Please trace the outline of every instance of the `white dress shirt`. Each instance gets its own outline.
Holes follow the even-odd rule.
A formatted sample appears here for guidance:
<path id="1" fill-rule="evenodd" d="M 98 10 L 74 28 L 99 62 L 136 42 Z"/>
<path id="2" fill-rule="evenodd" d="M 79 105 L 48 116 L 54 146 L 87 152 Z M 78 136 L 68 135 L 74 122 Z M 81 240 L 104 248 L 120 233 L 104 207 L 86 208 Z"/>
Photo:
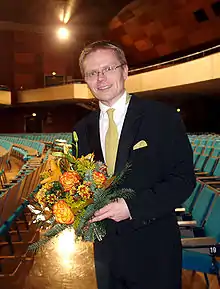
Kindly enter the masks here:
<path id="1" fill-rule="evenodd" d="M 118 132 L 118 136 L 120 140 L 120 137 L 125 117 L 129 103 L 128 101 L 127 103 L 127 93 L 126 90 L 117 102 L 113 104 L 111 108 L 115 109 L 113 116 L 113 118 L 116 124 Z M 99 125 L 100 139 L 102 151 L 104 159 L 105 161 L 105 137 L 108 129 L 109 123 L 108 114 L 107 116 L 107 111 L 110 107 L 107 106 L 100 102 L 99 101 L 100 112 Z"/>

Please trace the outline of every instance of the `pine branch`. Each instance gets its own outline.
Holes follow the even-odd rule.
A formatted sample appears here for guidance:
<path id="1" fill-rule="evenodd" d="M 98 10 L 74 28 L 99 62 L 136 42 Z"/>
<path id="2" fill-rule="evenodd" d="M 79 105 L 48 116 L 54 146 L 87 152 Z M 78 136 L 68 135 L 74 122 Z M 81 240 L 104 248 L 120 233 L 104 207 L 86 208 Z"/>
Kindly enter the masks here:
<path id="1" fill-rule="evenodd" d="M 28 246 L 28 251 L 33 251 L 31 252 L 37 253 L 39 249 L 47 243 L 50 239 L 51 238 L 43 238 L 38 241 Z"/>
<path id="2" fill-rule="evenodd" d="M 135 193 L 132 189 L 120 189 L 122 190 L 117 190 L 113 192 L 110 191 L 107 195 L 103 191 L 96 199 L 93 204 L 89 205 L 86 209 L 84 214 L 79 221 L 77 228 L 75 229 L 77 237 L 78 236 L 82 236 L 84 240 L 90 241 L 94 241 L 94 237 L 96 239 L 98 235 L 102 237 L 106 235 L 105 226 L 105 222 L 96 222 L 97 233 L 95 236 L 93 226 L 90 224 L 86 231 L 83 229 L 88 225 L 88 221 L 89 221 L 96 211 L 102 208 L 107 205 L 114 200 L 118 199 L 119 198 L 129 199 L 133 197 Z"/>
<path id="3" fill-rule="evenodd" d="M 131 170 L 131 166 L 132 167 L 130 163 L 126 163 L 125 168 L 117 175 L 116 176 L 112 184 L 111 185 L 110 189 L 113 190 L 115 190 L 125 179 Z"/>
<path id="4" fill-rule="evenodd" d="M 56 236 L 58 234 L 69 227 L 69 225 L 65 224 L 57 224 L 55 225 L 50 229 L 45 232 L 43 236 L 43 237 L 45 236 L 49 238 Z"/>
<path id="5" fill-rule="evenodd" d="M 28 251 L 34 251 L 35 253 L 43 246 L 55 236 L 59 234 L 59 233 L 63 231 L 70 226 L 65 224 L 57 224 L 50 229 L 45 232 L 40 240 L 32 244 L 28 247 Z"/>

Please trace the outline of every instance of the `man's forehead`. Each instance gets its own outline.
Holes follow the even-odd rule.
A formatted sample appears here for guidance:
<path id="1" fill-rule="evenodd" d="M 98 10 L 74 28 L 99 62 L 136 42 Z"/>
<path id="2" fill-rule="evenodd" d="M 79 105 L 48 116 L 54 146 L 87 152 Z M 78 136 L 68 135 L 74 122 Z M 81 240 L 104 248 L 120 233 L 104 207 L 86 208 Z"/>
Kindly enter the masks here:
<path id="1" fill-rule="evenodd" d="M 99 54 L 99 56 L 104 56 L 102 57 L 106 56 L 111 57 L 111 56 L 115 58 L 116 56 L 117 58 L 117 56 L 114 50 L 110 49 L 102 48 L 104 49 L 97 49 L 93 51 L 92 51 L 86 56 L 85 61 L 88 58 L 93 58 L 91 57 L 95 54 Z"/>
<path id="2" fill-rule="evenodd" d="M 84 63 L 84 67 L 91 64 L 94 65 L 103 65 L 105 66 L 111 64 L 115 64 L 116 61 L 117 63 L 117 56 L 113 50 L 109 49 L 103 49 L 101 50 L 97 50 L 92 52 L 85 57 Z"/>

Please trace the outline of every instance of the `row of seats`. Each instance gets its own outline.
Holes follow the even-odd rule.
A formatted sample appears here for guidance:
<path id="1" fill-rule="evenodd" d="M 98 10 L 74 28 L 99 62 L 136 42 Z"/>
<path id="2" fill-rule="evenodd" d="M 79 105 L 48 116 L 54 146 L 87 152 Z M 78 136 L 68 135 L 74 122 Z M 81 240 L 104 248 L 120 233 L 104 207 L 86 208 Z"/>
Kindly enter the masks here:
<path id="1" fill-rule="evenodd" d="M 47 143 L 51 143 L 51 144 L 57 139 L 61 139 L 67 141 L 67 143 L 71 143 L 72 141 L 72 133 L 68 133 L 63 132 L 65 133 L 41 133 L 23 134 L 19 134 L 1 135 L 4 136 L 12 136 L 22 138 L 29 140 L 41 142 Z"/>
<path id="2" fill-rule="evenodd" d="M 8 136 L 2 136 L 1 134 L 0 139 L 13 143 L 13 147 L 16 149 L 17 147 L 24 150 L 28 152 L 28 155 L 33 156 L 40 155 L 44 152 L 45 146 L 44 144 L 38 141 L 34 141 L 26 139 L 19 137 L 12 136 L 6 135 Z"/>
<path id="3" fill-rule="evenodd" d="M 15 137 L 5 136 L 0 136 L 0 147 L 2 147 L 9 152 L 14 156 L 25 161 L 26 161 L 31 158 L 37 156 L 41 156 L 45 149 L 45 144 L 40 142 L 27 140 L 21 138 Z"/>
<path id="4" fill-rule="evenodd" d="M 176 210 L 182 235 L 183 251 L 183 268 L 203 272 L 208 286 L 209 286 L 208 273 L 215 274 L 219 279 L 219 285 L 220 281 L 218 272 L 220 268 L 217 259 L 220 237 L 219 227 L 220 205 L 218 181 L 220 181 L 219 164 L 219 142 L 220 138 L 216 135 L 191 136 L 190 134 L 189 138 L 193 149 L 195 172 L 197 176 L 197 186 L 189 199 L 184 202 L 183 207 L 179 211 L 181 212 L 186 211 L 184 215 Z M 9 249 L 6 256 L 0 254 L 0 264 L 2 264 L 1 272 L 4 272 L 4 265 L 5 260 L 9 260 L 13 254 L 14 246 L 19 245 L 11 237 L 13 231 L 16 236 L 20 238 L 18 226 L 19 222 L 26 225 L 25 220 L 26 215 L 24 214 L 25 210 L 26 202 L 21 202 L 26 193 L 30 193 L 37 185 L 39 178 L 39 173 L 44 168 L 42 164 L 35 165 L 35 163 L 31 164 L 32 159 L 25 164 L 19 174 L 17 179 L 22 180 L 24 175 L 27 188 L 23 189 L 17 180 L 7 188 L 9 194 L 2 193 L 2 204 L 5 200 L 10 200 L 9 196 L 16 196 L 20 201 L 20 203 L 16 201 L 16 208 L 10 209 L 10 213 L 6 214 L 9 210 L 7 207 L 11 208 L 8 202 L 6 208 L 0 206 L 0 214 L 2 217 L 2 225 L 0 228 L 0 232 L 4 238 L 5 246 Z M 206 171 L 206 166 L 211 157 L 215 160 L 210 170 Z M 27 257 L 25 249 L 23 250 L 18 259 L 20 265 L 22 258 Z M 205 156 L 205 160 L 201 168 L 196 167 L 198 161 Z M 55 134 L 53 142 L 57 139 L 62 138 Z M 27 243 L 24 239 L 19 239 L 23 245 Z M 27 225 L 26 231 L 30 230 Z M 29 181 L 27 177 L 31 174 Z M 198 149 L 202 145 L 202 150 Z M 6 212 L 3 214 L 3 209 Z M 188 223 L 184 223 L 186 220 Z"/>
<path id="5" fill-rule="evenodd" d="M 0 147 L 5 149 L 5 151 L 10 151 L 12 144 L 12 143 L 8 141 L 3 138 L 0 138 Z"/>
<path id="6" fill-rule="evenodd" d="M 32 256 L 29 254 L 28 249 L 29 244 L 30 244 L 38 239 L 38 231 L 35 226 L 30 222 L 31 218 L 30 212 L 26 208 L 28 204 L 27 197 L 38 185 L 40 178 L 40 174 L 44 169 L 47 164 L 48 154 L 43 158 L 33 158 L 24 164 L 16 177 L 4 186 L 4 188 L 0 190 L 0 284 L 5 284 L 4 281 L 8 284 L 9 280 L 14 278 L 23 264 L 32 260 Z"/>
<path id="7" fill-rule="evenodd" d="M 45 142 L 49 142 L 53 143 L 56 139 L 62 139 L 67 141 L 67 143 L 71 143 L 72 141 L 72 132 L 63 132 L 61 133 L 35 133 L 27 134 L 29 133 L 15 134 L 8 134 L 0 135 L 0 137 L 3 136 L 4 138 L 8 136 L 11 137 L 15 137 L 22 138 L 34 141 Z M 188 136 L 193 148 L 193 149 L 198 145 L 202 145 L 211 146 L 215 145 L 216 142 L 220 143 L 220 136 L 216 134 L 203 134 L 197 135 L 193 134 L 189 134 Z"/>
<path id="8" fill-rule="evenodd" d="M 220 136 L 213 134 L 207 134 L 205 135 L 195 135 L 189 136 L 193 151 L 194 161 L 194 167 L 197 181 L 196 186 L 192 194 L 184 203 L 182 208 L 176 209 L 177 216 L 182 236 L 183 254 L 183 268 L 189 270 L 203 272 L 207 287 L 209 289 L 209 283 L 208 274 L 212 274 L 216 275 L 220 287 L 220 263 L 217 258 L 220 256 L 220 159 Z"/>
<path id="9" fill-rule="evenodd" d="M 4 183 L 8 182 L 7 181 L 6 175 L 5 172 L 6 169 L 10 169 L 11 167 L 10 160 L 10 156 L 12 147 L 12 143 L 9 142 L 2 139 L 0 139 L 0 188 L 3 188 Z"/>
<path id="10" fill-rule="evenodd" d="M 208 135 L 206 136 L 202 135 L 198 137 L 194 137 L 190 139 L 193 150 L 194 166 L 195 172 L 198 180 L 199 179 L 203 178 L 201 179 L 211 182 L 215 182 L 212 184 L 215 188 L 219 188 L 218 187 L 217 179 L 218 181 L 220 174 L 220 160 L 219 162 L 220 154 L 220 136 L 218 135 Z"/>
<path id="11" fill-rule="evenodd" d="M 181 230 L 183 248 L 183 268 L 190 270 L 203 272 L 207 283 L 207 288 L 209 285 L 209 280 L 207 274 L 216 274 L 220 286 L 220 277 L 219 273 L 220 267 L 220 262 L 215 258 L 220 256 L 220 191 L 216 190 L 208 185 L 197 184 L 195 191 L 196 192 L 191 199 L 191 203 L 188 204 L 187 211 L 184 215 L 180 216 L 182 220 L 179 223 Z"/>
<path id="12" fill-rule="evenodd" d="M 26 210 L 28 203 L 26 199 L 29 194 L 33 191 L 39 182 L 40 174 L 45 167 L 48 158 L 48 154 L 43 158 L 38 157 L 43 152 L 45 145 L 41 143 L 22 139 L 15 137 L 0 137 L 0 143 L 5 151 L 8 159 L 12 155 L 24 161 L 23 165 L 15 178 L 9 182 L 5 178 L 0 190 L 0 285 L 9 283 L 7 277 L 14 278 L 22 264 L 26 261 L 30 261 L 32 257 L 27 255 L 27 249 L 29 244 L 36 240 L 38 233 L 34 225 L 30 225 L 30 215 L 29 210 Z M 35 154 L 32 153 L 34 148 Z M 5 278 L 7 279 L 5 283 L 4 282 Z"/>

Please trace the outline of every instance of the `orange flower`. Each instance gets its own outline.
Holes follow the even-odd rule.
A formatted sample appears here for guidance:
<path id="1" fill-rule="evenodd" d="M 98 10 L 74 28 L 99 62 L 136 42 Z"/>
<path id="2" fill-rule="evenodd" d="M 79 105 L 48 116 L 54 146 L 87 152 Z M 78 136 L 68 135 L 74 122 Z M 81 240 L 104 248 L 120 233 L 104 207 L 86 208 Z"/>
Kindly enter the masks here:
<path id="1" fill-rule="evenodd" d="M 84 199 L 89 199 L 91 195 L 91 191 L 90 191 L 89 187 L 88 187 L 84 185 L 80 185 L 78 188 L 77 193 Z"/>
<path id="2" fill-rule="evenodd" d="M 106 180 L 106 176 L 102 173 L 95 171 L 93 173 L 93 179 L 98 188 L 102 187 L 104 184 Z"/>
<path id="3" fill-rule="evenodd" d="M 64 191 L 70 191 L 72 188 L 74 191 L 74 187 L 80 183 L 80 177 L 78 173 L 74 171 L 70 172 L 66 172 L 60 177 L 60 181 L 64 189 Z"/>
<path id="4" fill-rule="evenodd" d="M 74 215 L 71 210 L 70 208 L 65 201 L 61 200 L 54 204 L 53 209 L 53 213 L 57 222 L 63 224 L 72 224 L 74 221 Z"/>

